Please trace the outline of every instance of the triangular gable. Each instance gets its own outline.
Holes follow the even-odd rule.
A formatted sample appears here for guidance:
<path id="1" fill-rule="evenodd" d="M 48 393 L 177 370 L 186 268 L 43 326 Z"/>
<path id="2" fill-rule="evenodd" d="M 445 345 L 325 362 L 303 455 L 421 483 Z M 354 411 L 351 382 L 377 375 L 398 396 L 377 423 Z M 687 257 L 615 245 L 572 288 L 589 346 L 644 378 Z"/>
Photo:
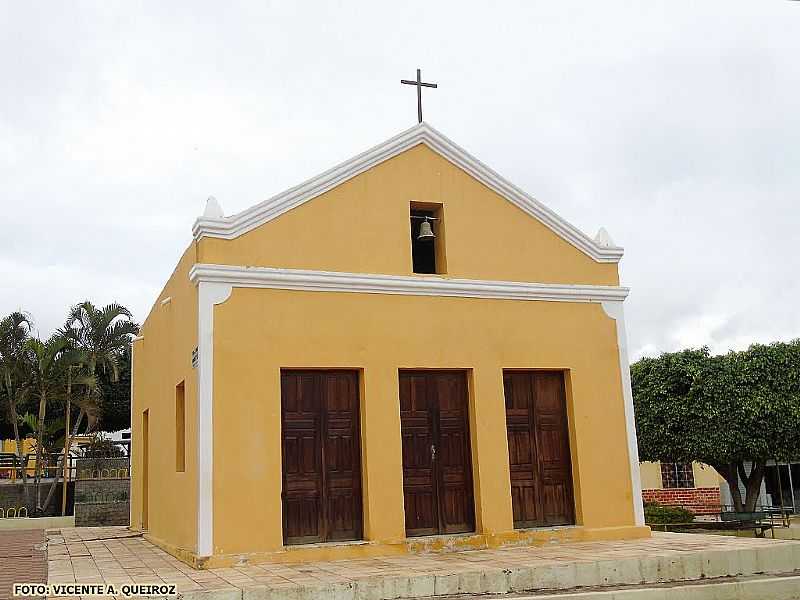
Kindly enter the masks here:
<path id="1" fill-rule="evenodd" d="M 222 217 L 205 215 L 198 218 L 193 227 L 194 238 L 198 240 L 204 236 L 228 239 L 233 239 L 320 195 L 383 162 L 419 144 L 424 144 L 443 157 L 531 216 L 537 219 L 562 238 L 598 262 L 609 263 L 618 263 L 623 254 L 623 248 L 611 245 L 607 236 L 594 240 L 522 190 L 511 183 L 428 124 L 423 123 L 413 127 L 317 176 L 232 216 Z"/>

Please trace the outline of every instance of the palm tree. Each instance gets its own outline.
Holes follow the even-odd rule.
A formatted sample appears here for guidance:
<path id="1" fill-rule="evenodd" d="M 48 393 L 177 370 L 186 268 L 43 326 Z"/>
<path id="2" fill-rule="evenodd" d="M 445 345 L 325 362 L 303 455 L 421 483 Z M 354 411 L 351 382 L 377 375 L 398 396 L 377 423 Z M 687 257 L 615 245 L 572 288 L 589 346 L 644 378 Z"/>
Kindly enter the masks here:
<path id="1" fill-rule="evenodd" d="M 62 516 L 66 515 L 66 486 L 67 482 L 65 469 L 69 467 L 68 460 L 70 447 L 73 437 L 77 435 L 83 414 L 81 412 L 70 433 L 70 421 L 72 394 L 73 386 L 83 386 L 86 390 L 87 397 L 92 395 L 98 386 L 96 378 L 85 371 L 85 352 L 75 349 L 77 362 L 68 365 L 67 370 L 65 418 L 67 422 L 59 421 L 58 428 L 64 430 L 63 449 L 63 454 L 59 455 L 53 480 L 44 502 L 41 508 L 42 512 L 46 511 L 54 494 L 59 479 L 63 474 L 64 480 L 62 499 Z"/>
<path id="2" fill-rule="evenodd" d="M 28 363 L 29 377 L 22 390 L 25 397 L 38 403 L 38 409 L 36 439 L 36 454 L 34 472 L 36 495 L 36 512 L 42 512 L 41 497 L 42 451 L 44 444 L 44 434 L 48 403 L 65 397 L 68 375 L 72 366 L 83 362 L 80 352 L 76 350 L 64 336 L 56 334 L 44 341 L 36 338 L 28 339 L 22 351 L 23 359 Z"/>
<path id="3" fill-rule="evenodd" d="M 130 344 L 132 337 L 138 334 L 139 326 L 133 321 L 130 311 L 123 306 L 115 303 L 99 308 L 89 301 L 85 301 L 71 308 L 65 325 L 61 330 L 61 334 L 71 340 L 75 347 L 84 353 L 86 373 L 95 378 L 98 368 L 111 373 L 111 381 L 117 381 L 119 370 L 119 360 L 123 352 Z M 91 390 L 87 389 L 84 394 L 83 401 L 78 402 L 80 410 L 76 425 L 86 415 L 88 432 L 93 430 L 102 414 L 102 401 L 98 387 Z"/>
<path id="4" fill-rule="evenodd" d="M 29 316 L 21 312 L 14 312 L 0 320 L 0 398 L 4 396 L 8 404 L 9 414 L 14 433 L 17 451 L 17 455 L 22 463 L 22 482 L 27 495 L 27 470 L 24 457 L 24 451 L 19 433 L 19 418 L 17 412 L 17 404 L 20 394 L 20 389 L 26 377 L 26 364 L 21 353 L 30 335 L 32 322 Z"/>
<path id="5" fill-rule="evenodd" d="M 130 311 L 122 305 L 112 303 L 99 309 L 88 300 L 74 306 L 70 311 L 65 326 L 58 332 L 81 354 L 82 362 L 80 370 L 75 374 L 69 373 L 70 381 L 66 412 L 69 413 L 71 401 L 71 386 L 81 384 L 84 388 L 84 393 L 81 399 L 76 401 L 80 410 L 71 432 L 67 432 L 63 460 L 67 460 L 72 439 L 77 434 L 84 415 L 87 419 L 87 432 L 92 431 L 102 416 L 102 402 L 101 389 L 97 384 L 96 379 L 98 368 L 111 373 L 111 381 L 117 381 L 119 372 L 119 361 L 125 349 L 129 347 L 132 336 L 138 335 L 139 327 L 133 320 Z M 60 473 L 58 468 L 58 473 L 52 483 L 43 507 L 46 510 L 53 495 Z"/>

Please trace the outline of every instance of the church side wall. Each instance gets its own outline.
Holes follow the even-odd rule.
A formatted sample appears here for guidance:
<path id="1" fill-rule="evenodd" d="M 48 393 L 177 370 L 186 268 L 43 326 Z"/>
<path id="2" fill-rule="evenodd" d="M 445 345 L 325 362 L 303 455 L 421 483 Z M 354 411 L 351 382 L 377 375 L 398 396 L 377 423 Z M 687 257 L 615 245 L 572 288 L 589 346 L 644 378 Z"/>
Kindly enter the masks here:
<path id="1" fill-rule="evenodd" d="M 198 302 L 197 289 L 189 280 L 189 271 L 196 258 L 196 247 L 194 242 L 185 252 L 154 305 L 141 330 L 142 339 L 133 343 L 131 525 L 134 530 L 142 530 L 143 490 L 143 438 L 142 431 L 143 413 L 147 409 L 149 426 L 148 513 L 148 535 L 166 547 L 193 552 L 196 545 L 196 515 L 197 497 L 196 470 L 197 370 L 192 367 L 192 351 L 197 345 Z M 183 380 L 185 388 L 185 472 L 176 472 L 176 387 Z"/>

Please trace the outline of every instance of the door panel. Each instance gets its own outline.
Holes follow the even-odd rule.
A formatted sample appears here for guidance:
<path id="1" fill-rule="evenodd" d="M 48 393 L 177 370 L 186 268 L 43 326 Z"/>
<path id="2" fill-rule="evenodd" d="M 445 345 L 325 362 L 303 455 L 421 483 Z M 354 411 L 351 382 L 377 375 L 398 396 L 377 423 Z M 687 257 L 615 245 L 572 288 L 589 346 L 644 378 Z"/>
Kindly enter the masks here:
<path id="1" fill-rule="evenodd" d="M 535 440 L 532 427 L 533 415 L 533 381 L 528 373 L 506 372 L 504 376 L 504 388 L 512 499 L 514 526 L 518 528 L 532 527 L 544 524 L 540 509 L 541 505 L 540 492 L 537 485 L 538 471 Z"/>
<path id="2" fill-rule="evenodd" d="M 541 465 L 540 469 L 543 494 L 543 510 L 545 523 L 549 525 L 570 524 L 574 522 L 574 504 L 572 493 L 571 465 L 563 374 L 559 372 L 536 373 L 535 382 L 535 423 L 537 446 Z"/>
<path id="3" fill-rule="evenodd" d="M 574 523 L 574 505 L 571 480 L 571 468 L 563 372 L 532 372 L 506 371 L 504 375 L 504 386 L 514 526 L 520 528 Z"/>
<path id="4" fill-rule="evenodd" d="M 322 521 L 322 491 L 323 487 L 321 457 L 322 448 L 321 399 L 320 381 L 313 373 L 288 373 L 282 373 L 281 384 L 282 412 L 282 447 L 284 514 L 284 542 L 289 544 L 319 542 L 323 540 Z"/>
<path id="5" fill-rule="evenodd" d="M 439 437 L 437 445 L 436 460 L 439 476 L 441 519 L 440 529 L 442 533 L 458 533 L 474 531 L 474 514 L 469 435 L 468 394 L 464 372 L 446 372 L 436 376 L 434 380 L 439 410 Z"/>
<path id="6" fill-rule="evenodd" d="M 328 526 L 328 540 L 338 540 L 359 539 L 361 535 L 361 478 L 359 426 L 358 383 L 356 372 L 328 373 L 324 376 L 327 426 L 324 438 L 324 443 L 327 522 Z"/>
<path id="7" fill-rule="evenodd" d="M 412 536 L 474 531 L 474 509 L 468 419 L 468 394 L 465 373 L 456 371 L 400 371 L 400 405 L 403 448 L 404 496 L 407 535 Z"/>
<path id="8" fill-rule="evenodd" d="M 432 427 L 436 415 L 429 406 L 428 389 L 428 380 L 424 375 L 411 372 L 401 372 L 399 381 L 403 464 L 403 478 L 406 532 L 409 536 L 435 534 L 439 532 L 438 517 L 438 497 L 432 450 L 434 443 Z"/>
<path id="9" fill-rule="evenodd" d="M 283 371 L 281 375 L 283 498 L 284 543 L 289 544 L 309 543 L 360 538 L 362 526 L 358 382 L 357 373 L 346 371 Z"/>

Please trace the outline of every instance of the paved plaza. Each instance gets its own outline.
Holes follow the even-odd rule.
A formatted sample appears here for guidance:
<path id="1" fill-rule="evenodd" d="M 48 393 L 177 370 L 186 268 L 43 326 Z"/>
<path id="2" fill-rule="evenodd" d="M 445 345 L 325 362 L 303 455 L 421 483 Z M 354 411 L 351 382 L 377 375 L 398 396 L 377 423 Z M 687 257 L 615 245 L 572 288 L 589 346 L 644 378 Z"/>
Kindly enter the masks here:
<path id="1" fill-rule="evenodd" d="M 13 531 L 0 531 L 0 600 L 5 600 L 12 597 L 12 587 L 14 583 L 47 583 L 47 553 L 45 543 L 45 532 L 41 530 L 27 530 Z"/>
<path id="2" fill-rule="evenodd" d="M 657 533 L 647 540 L 570 543 L 448 553 L 433 553 L 300 564 L 266 563 L 197 571 L 127 529 L 110 527 L 48 530 L 49 583 L 165 584 L 176 584 L 181 597 L 188 600 L 286 599 L 299 600 L 322 598 L 339 600 L 411 598 L 461 594 L 503 594 L 508 592 L 574 590 L 663 582 L 692 581 L 765 573 L 789 575 L 800 568 L 800 542 L 688 534 Z"/>

